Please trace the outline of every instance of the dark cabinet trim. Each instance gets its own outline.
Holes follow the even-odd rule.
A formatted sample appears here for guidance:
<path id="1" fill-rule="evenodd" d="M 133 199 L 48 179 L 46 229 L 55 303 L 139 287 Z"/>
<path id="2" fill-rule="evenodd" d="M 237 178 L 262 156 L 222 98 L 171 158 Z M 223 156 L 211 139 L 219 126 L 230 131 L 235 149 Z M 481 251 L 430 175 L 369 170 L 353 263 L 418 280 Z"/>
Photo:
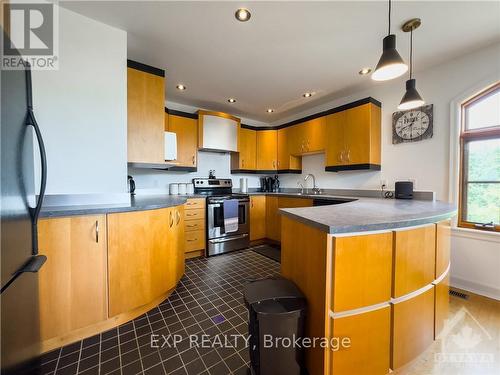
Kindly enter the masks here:
<path id="1" fill-rule="evenodd" d="M 196 113 L 191 113 L 165 108 L 165 112 L 169 114 L 169 115 L 173 115 L 177 116 L 182 117 L 193 119 L 198 119 L 198 114 Z"/>
<path id="2" fill-rule="evenodd" d="M 145 72 L 156 75 L 161 77 L 165 77 L 165 70 L 164 70 L 148 65 L 135 61 L 128 59 L 127 60 L 127 67 L 131 68 Z"/>
<path id="3" fill-rule="evenodd" d="M 332 172 L 344 171 L 357 170 L 372 170 L 376 171 L 381 170 L 381 165 L 373 164 L 354 164 L 350 165 L 328 166 L 325 167 L 325 171 Z"/>
<path id="4" fill-rule="evenodd" d="M 256 170 L 238 169 L 234 169 L 230 171 L 233 174 L 301 174 L 303 170 L 294 170 L 290 169 L 282 170 Z"/>
<path id="5" fill-rule="evenodd" d="M 197 172 L 197 167 L 173 166 L 175 167 L 172 167 L 168 168 L 168 171 L 187 172 Z"/>

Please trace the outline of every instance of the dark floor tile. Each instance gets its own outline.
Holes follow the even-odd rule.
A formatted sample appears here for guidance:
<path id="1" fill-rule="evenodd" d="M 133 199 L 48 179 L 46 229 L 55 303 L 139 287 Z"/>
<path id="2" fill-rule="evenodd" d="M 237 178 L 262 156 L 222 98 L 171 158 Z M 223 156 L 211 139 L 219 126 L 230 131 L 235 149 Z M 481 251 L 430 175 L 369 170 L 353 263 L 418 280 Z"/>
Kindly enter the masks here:
<path id="1" fill-rule="evenodd" d="M 221 361 L 221 357 L 219 355 L 213 348 L 211 351 L 206 354 L 203 355 L 202 358 L 203 361 L 207 367 L 210 367 L 216 364 Z"/>
<path id="2" fill-rule="evenodd" d="M 161 363 L 157 364 L 157 365 L 145 370 L 144 374 L 147 375 L 162 375 L 166 374 L 162 364 Z"/>
<path id="3" fill-rule="evenodd" d="M 128 352 L 121 355 L 122 365 L 123 366 L 127 365 L 140 359 L 139 350 L 135 349 L 133 350 Z"/>
<path id="4" fill-rule="evenodd" d="M 154 353 L 152 353 L 150 354 L 141 358 L 143 367 L 145 369 L 147 369 L 161 363 L 162 362 L 159 354 L 158 351 Z"/>
<path id="5" fill-rule="evenodd" d="M 41 363 L 44 363 L 49 362 L 58 358 L 61 352 L 61 348 L 60 348 L 44 354 L 43 354 L 41 358 Z"/>
<path id="6" fill-rule="evenodd" d="M 107 374 L 112 372 L 115 370 L 120 368 L 120 359 L 117 357 L 115 357 L 115 358 L 105 362 L 102 362 L 100 366 L 100 370 L 101 374 Z"/>
<path id="7" fill-rule="evenodd" d="M 163 362 L 164 367 L 167 372 L 168 373 L 172 372 L 179 368 L 183 366 L 183 364 L 179 355 L 177 355 Z"/>
<path id="8" fill-rule="evenodd" d="M 224 361 L 225 363 L 231 371 L 234 371 L 241 367 L 245 365 L 245 363 L 238 353 L 236 353 L 234 354 L 228 358 L 224 358 Z"/>
<path id="9" fill-rule="evenodd" d="M 107 331 L 106 331 L 101 334 L 102 340 L 106 340 L 117 336 L 117 330 L 118 329 L 114 328 Z"/>
<path id="10" fill-rule="evenodd" d="M 159 348 L 159 353 L 162 360 L 166 360 L 173 357 L 173 356 L 178 354 L 177 348 L 173 347 L 166 346 L 160 349 Z"/>
<path id="11" fill-rule="evenodd" d="M 69 345 L 62 348 L 61 355 L 62 356 L 69 355 L 67 354 L 74 353 L 75 351 L 79 351 L 81 347 L 81 343 L 80 341 Z"/>
<path id="12" fill-rule="evenodd" d="M 181 358 L 184 364 L 186 364 L 194 360 L 199 357 L 197 350 L 194 348 L 189 348 L 180 354 L 181 356 Z"/>
<path id="13" fill-rule="evenodd" d="M 208 369 L 208 370 L 211 375 L 215 375 L 230 374 L 230 370 L 228 368 L 224 363 L 225 362 L 219 362 L 219 363 L 212 367 Z"/>
<path id="14" fill-rule="evenodd" d="M 97 366 L 84 370 L 82 370 L 80 366 L 78 373 L 78 374 L 85 375 L 99 375 L 99 366 Z"/>
<path id="15" fill-rule="evenodd" d="M 103 351 L 109 349 L 113 347 L 117 347 L 118 343 L 118 341 L 117 337 L 115 337 L 101 342 L 101 350 Z"/>
<path id="16" fill-rule="evenodd" d="M 120 344 L 132 340 L 136 338 L 135 332 L 133 331 L 129 331 L 125 333 L 119 335 L 119 340 Z"/>
<path id="17" fill-rule="evenodd" d="M 97 353 L 96 355 L 82 359 L 79 363 L 79 371 L 83 371 L 91 368 L 95 366 L 99 365 L 99 356 Z"/>
<path id="18" fill-rule="evenodd" d="M 119 350 L 117 346 L 106 350 L 101 351 L 101 362 L 104 362 L 119 356 Z"/>
<path id="19" fill-rule="evenodd" d="M 64 356 L 63 356 L 59 359 L 58 368 L 62 368 L 77 362 L 79 359 L 79 352 L 75 352 L 68 355 Z"/>
<path id="20" fill-rule="evenodd" d="M 73 364 L 56 370 L 56 375 L 72 375 L 76 374 L 77 370 L 77 363 L 73 363 Z"/>
<path id="21" fill-rule="evenodd" d="M 53 360 L 45 363 L 40 366 L 34 373 L 43 375 L 46 374 L 52 373 L 56 368 L 57 363 L 57 359 L 55 359 Z"/>
<path id="22" fill-rule="evenodd" d="M 138 374 L 142 372 L 142 368 L 140 360 L 133 362 L 126 365 L 122 367 L 122 374 L 125 375 L 133 375 Z"/>
<path id="23" fill-rule="evenodd" d="M 202 372 L 206 369 L 204 364 L 201 359 L 202 358 L 196 358 L 195 360 L 185 365 L 186 370 L 189 375 L 196 375 Z"/>
<path id="24" fill-rule="evenodd" d="M 81 359 L 87 358 L 92 356 L 98 354 L 100 350 L 100 346 L 98 344 L 83 348 L 81 354 Z"/>
<path id="25" fill-rule="evenodd" d="M 122 354 L 126 353 L 130 351 L 138 349 L 138 344 L 136 339 L 132 340 L 122 344 L 120 344 L 120 350 Z"/>
<path id="26" fill-rule="evenodd" d="M 186 375 L 188 374 L 185 369 L 186 368 L 180 367 L 182 368 L 179 368 L 175 371 L 171 372 L 173 373 L 169 373 L 169 375 Z"/>

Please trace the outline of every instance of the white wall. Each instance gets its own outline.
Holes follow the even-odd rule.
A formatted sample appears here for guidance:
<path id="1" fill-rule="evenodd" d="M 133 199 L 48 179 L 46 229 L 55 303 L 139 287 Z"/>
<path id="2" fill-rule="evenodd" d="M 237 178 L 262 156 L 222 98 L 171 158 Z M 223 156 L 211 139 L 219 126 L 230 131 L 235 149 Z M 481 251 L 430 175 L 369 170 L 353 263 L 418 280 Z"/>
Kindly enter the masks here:
<path id="1" fill-rule="evenodd" d="M 370 96 L 382 102 L 382 170 L 374 172 L 361 171 L 337 172 L 324 172 L 324 155 L 318 155 L 303 157 L 303 173 L 315 173 L 320 187 L 327 188 L 356 188 L 379 189 L 381 179 L 386 179 L 391 189 L 396 180 L 412 178 L 416 180 L 416 189 L 435 191 L 439 200 L 448 200 L 449 185 L 450 102 L 458 95 L 477 83 L 493 75 L 500 76 L 500 43 L 477 52 L 415 74 L 418 90 L 428 104 L 434 104 L 434 133 L 433 138 L 414 143 L 392 144 L 391 115 L 395 112 L 404 92 L 405 77 L 384 83 L 374 83 L 370 89 L 331 102 L 311 109 L 286 121 L 302 117 Z M 285 187 L 296 187 L 296 181 L 302 177 L 296 175 L 280 176 L 281 185 Z"/>
<path id="2" fill-rule="evenodd" d="M 127 191 L 126 179 L 127 167 L 127 99 L 126 76 L 127 43 L 126 32 L 87 18 L 63 8 L 59 8 L 59 71 L 33 71 L 33 88 L 35 113 L 43 135 L 47 152 L 48 166 L 47 194 L 123 193 Z"/>

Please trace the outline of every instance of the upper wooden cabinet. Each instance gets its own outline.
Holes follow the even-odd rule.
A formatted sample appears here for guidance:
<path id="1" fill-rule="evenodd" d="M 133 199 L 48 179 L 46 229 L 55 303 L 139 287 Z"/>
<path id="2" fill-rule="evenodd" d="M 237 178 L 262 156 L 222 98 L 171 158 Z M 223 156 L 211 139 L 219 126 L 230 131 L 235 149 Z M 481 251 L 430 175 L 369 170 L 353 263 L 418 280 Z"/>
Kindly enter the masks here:
<path id="1" fill-rule="evenodd" d="M 80 216 L 45 219 L 41 219 L 38 227 L 40 254 L 47 256 L 46 264 L 39 270 L 39 299 L 44 302 L 40 304 L 40 323 L 41 337 L 43 341 L 63 335 L 77 329 L 91 325 L 106 319 L 108 315 L 107 282 L 107 259 L 106 218 L 104 214 L 93 216 Z"/>
<path id="2" fill-rule="evenodd" d="M 290 129 L 290 154 L 295 155 L 299 155 L 319 153 L 324 151 L 325 147 L 326 116 L 322 116 L 293 126 Z"/>
<path id="3" fill-rule="evenodd" d="M 198 132 L 198 120 L 193 116 L 192 118 L 178 115 L 165 113 L 165 130 L 176 133 L 177 141 L 177 166 L 172 169 L 180 168 L 179 167 L 192 169 L 196 170 L 197 166 Z"/>
<path id="4" fill-rule="evenodd" d="M 256 170 L 256 139 L 257 135 L 255 130 L 246 128 L 240 126 L 239 132 L 238 143 L 238 150 L 239 152 L 231 154 L 231 170 L 235 172 L 238 171 L 252 171 Z"/>
<path id="5" fill-rule="evenodd" d="M 256 153 L 256 166 L 258 171 L 277 171 L 278 167 L 277 165 L 278 143 L 278 130 L 263 130 L 256 132 L 256 142 L 257 146 Z"/>
<path id="6" fill-rule="evenodd" d="M 325 170 L 330 171 L 368 169 L 379 170 L 381 161 L 381 110 L 379 105 L 370 102 L 328 115 L 326 119 L 326 165 Z"/>
<path id="7" fill-rule="evenodd" d="M 132 61 L 128 59 L 127 78 L 127 98 L 128 118 L 127 122 L 128 146 L 128 162 L 145 163 L 164 163 L 164 117 L 165 95 L 165 71 Z"/>

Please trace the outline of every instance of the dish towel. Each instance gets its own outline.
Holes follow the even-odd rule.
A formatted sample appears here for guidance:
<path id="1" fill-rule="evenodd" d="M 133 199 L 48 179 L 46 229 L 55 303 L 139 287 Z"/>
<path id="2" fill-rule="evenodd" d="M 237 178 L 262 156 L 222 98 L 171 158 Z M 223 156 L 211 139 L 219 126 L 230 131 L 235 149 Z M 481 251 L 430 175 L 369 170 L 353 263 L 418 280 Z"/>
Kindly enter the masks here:
<path id="1" fill-rule="evenodd" d="M 234 232 L 238 230 L 238 208 L 239 202 L 235 199 L 224 200 L 223 205 L 224 225 L 225 233 Z"/>

